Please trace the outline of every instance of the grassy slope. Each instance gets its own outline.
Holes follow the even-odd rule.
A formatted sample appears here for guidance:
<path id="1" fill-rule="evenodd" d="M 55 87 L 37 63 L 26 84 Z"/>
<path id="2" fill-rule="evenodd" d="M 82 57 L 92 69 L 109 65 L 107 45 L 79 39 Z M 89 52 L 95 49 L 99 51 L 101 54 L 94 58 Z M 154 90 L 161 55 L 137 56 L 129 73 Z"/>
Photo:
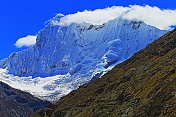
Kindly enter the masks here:
<path id="1" fill-rule="evenodd" d="M 70 117 L 130 117 L 134 116 L 143 117 L 158 117 L 156 116 L 165 117 L 176 117 L 176 29 L 162 37 L 158 40 L 147 46 L 147 47 L 136 54 L 128 60 L 118 65 L 111 71 L 106 74 L 101 78 L 90 84 L 81 86 L 78 90 L 73 91 L 68 95 L 57 102 L 56 105 L 47 109 L 43 109 L 32 115 L 34 117 L 44 116 L 63 117 L 61 116 Z"/>

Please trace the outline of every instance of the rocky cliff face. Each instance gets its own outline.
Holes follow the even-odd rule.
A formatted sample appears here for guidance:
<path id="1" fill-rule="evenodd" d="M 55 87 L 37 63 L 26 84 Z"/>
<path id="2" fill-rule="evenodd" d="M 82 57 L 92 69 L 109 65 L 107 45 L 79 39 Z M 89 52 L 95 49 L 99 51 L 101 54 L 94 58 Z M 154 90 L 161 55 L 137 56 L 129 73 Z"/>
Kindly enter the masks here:
<path id="1" fill-rule="evenodd" d="M 0 116 L 3 117 L 25 117 L 30 114 L 36 111 L 49 105 L 50 103 L 46 101 L 43 101 L 35 97 L 28 93 L 17 90 L 10 87 L 8 85 L 1 82 L 0 83 Z"/>
<path id="2" fill-rule="evenodd" d="M 120 19 L 115 19 L 110 21 L 103 25 L 81 24 L 71 24 L 68 26 L 60 26 L 59 23 L 60 17 L 55 17 L 49 22 L 44 29 L 40 31 L 37 38 L 37 42 L 35 46 L 23 51 L 11 54 L 8 58 L 1 61 L 0 64 L 0 68 L 7 70 L 6 74 L 11 74 L 15 76 L 21 77 L 14 79 L 10 76 L 10 78 L 2 78 L 2 82 L 3 81 L 12 86 L 16 86 L 14 82 L 20 84 L 22 83 L 28 85 L 33 86 L 33 84 L 42 86 L 40 92 L 43 91 L 43 92 L 50 91 L 50 93 L 45 95 L 39 96 L 44 98 L 50 100 L 51 94 L 57 99 L 64 95 L 63 90 L 68 90 L 64 92 L 69 92 L 74 89 L 78 88 L 79 86 L 88 82 L 93 78 L 93 80 L 105 73 L 119 63 L 125 60 L 144 47 L 148 44 L 152 42 L 159 37 L 166 33 L 168 31 L 163 31 L 151 26 L 147 25 L 143 22 L 131 21 Z M 50 81 L 44 87 L 41 83 L 41 79 L 46 77 L 50 77 Z M 27 90 L 33 94 L 37 93 L 26 89 L 21 86 L 20 90 Z M 33 79 L 30 79 L 31 84 L 26 82 L 29 82 L 29 76 L 33 76 Z M 56 75 L 60 75 L 55 78 L 51 79 L 51 77 Z M 9 75 L 1 75 L 2 76 L 9 77 Z M 13 82 L 10 80 L 8 79 L 13 79 Z"/>
<path id="3" fill-rule="evenodd" d="M 118 65 L 109 72 L 99 79 L 92 83 L 81 86 L 78 90 L 73 91 L 68 95 L 60 99 L 54 106 L 49 109 L 44 109 L 32 115 L 32 117 L 41 117 L 44 113 L 49 116 L 56 117 L 84 117 L 82 116 L 91 117 L 176 117 L 176 29 L 160 38 L 159 40 L 155 41 L 126 61 Z"/>

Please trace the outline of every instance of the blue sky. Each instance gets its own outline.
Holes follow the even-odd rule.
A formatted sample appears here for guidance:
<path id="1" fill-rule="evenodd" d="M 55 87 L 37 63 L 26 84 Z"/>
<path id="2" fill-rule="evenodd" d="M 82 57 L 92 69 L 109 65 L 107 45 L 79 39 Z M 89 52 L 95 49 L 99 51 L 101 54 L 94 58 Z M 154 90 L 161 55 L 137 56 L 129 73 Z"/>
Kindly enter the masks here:
<path id="1" fill-rule="evenodd" d="M 0 41 L 1 39 L 0 46 L 0 59 L 7 57 L 10 53 L 18 51 L 25 48 L 20 48 L 20 49 L 15 47 L 14 44 L 16 40 L 27 35 L 36 35 L 38 31 L 44 27 L 44 22 L 48 20 L 53 17 L 56 13 L 68 14 L 75 13 L 78 11 L 89 10 L 94 10 L 100 8 L 104 8 L 112 6 L 127 6 L 136 4 L 137 5 L 145 5 L 156 6 L 160 8 L 169 9 L 175 9 L 176 7 L 176 2 L 173 0 L 121 0 L 70 0 L 20 0 L 5 0 L 0 2 Z"/>

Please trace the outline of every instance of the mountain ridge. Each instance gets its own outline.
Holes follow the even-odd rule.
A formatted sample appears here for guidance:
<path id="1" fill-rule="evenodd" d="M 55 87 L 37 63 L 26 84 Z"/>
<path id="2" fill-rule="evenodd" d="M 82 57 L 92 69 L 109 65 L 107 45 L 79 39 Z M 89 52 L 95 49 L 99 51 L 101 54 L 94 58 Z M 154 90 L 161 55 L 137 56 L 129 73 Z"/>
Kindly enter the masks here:
<path id="1" fill-rule="evenodd" d="M 23 92 L 16 89 L 11 88 L 11 87 L 4 83 L 0 82 L 0 113 L 1 117 L 25 117 L 34 112 L 44 107 L 47 107 L 50 103 L 46 101 L 43 101 L 37 98 L 26 92 Z"/>

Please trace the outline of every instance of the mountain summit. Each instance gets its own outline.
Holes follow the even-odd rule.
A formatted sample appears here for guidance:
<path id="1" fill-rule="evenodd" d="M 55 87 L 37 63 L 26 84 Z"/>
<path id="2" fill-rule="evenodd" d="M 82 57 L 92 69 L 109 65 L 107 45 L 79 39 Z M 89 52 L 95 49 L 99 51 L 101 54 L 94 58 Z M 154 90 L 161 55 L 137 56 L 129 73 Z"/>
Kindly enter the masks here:
<path id="1" fill-rule="evenodd" d="M 154 27 L 148 25 L 143 22 L 136 21 L 132 21 L 117 18 L 106 23 L 102 25 L 95 25 L 84 23 L 79 24 L 73 23 L 67 26 L 63 26 L 59 25 L 60 19 L 63 15 L 58 15 L 47 23 L 45 28 L 40 31 L 37 36 L 37 40 L 36 45 L 27 49 L 23 51 L 11 54 L 9 57 L 1 61 L 0 62 L 0 74 L 2 81 L 6 83 L 15 88 L 27 91 L 36 96 L 42 99 L 45 99 L 50 101 L 54 101 L 67 94 L 71 91 L 78 88 L 79 86 L 94 80 L 100 77 L 119 63 L 127 59 L 150 43 L 164 34 L 169 31 L 160 30 Z"/>

